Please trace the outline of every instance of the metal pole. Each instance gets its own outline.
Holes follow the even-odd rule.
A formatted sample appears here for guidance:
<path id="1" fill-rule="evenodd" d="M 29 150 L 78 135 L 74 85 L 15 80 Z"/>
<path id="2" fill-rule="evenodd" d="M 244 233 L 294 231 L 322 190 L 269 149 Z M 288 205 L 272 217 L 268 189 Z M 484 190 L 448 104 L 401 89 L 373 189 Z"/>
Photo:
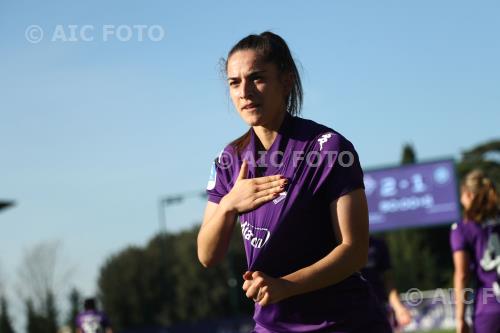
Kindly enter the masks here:
<path id="1" fill-rule="evenodd" d="M 166 224 L 165 209 L 164 204 L 165 206 L 165 200 L 164 198 L 160 198 L 160 199 L 158 202 L 158 212 L 160 233 L 165 235 L 166 231 Z"/>

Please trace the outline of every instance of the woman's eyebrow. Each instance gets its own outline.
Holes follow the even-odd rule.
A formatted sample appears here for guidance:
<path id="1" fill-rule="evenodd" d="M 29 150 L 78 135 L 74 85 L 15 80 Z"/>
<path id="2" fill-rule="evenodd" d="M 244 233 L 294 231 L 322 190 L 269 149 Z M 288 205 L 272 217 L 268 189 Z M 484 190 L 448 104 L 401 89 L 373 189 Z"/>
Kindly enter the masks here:
<path id="1" fill-rule="evenodd" d="M 253 76 L 267 72 L 266 70 L 256 70 L 252 71 L 246 75 L 246 77 L 250 77 Z M 238 77 L 228 77 L 227 81 L 228 80 L 236 80 L 240 78 Z"/>

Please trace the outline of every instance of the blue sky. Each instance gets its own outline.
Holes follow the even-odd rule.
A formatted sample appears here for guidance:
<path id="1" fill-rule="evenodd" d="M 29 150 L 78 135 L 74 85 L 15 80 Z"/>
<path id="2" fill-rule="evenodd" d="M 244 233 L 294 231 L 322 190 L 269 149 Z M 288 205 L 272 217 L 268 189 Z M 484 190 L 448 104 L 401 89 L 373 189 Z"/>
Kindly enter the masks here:
<path id="1" fill-rule="evenodd" d="M 158 230 L 157 200 L 163 195 L 203 190 L 208 178 L 211 161 L 226 143 L 243 132 L 246 127 L 231 106 L 217 63 L 241 37 L 269 29 L 283 36 L 301 64 L 305 94 L 303 117 L 331 126 L 353 141 L 365 168 L 397 163 L 403 143 L 412 142 L 420 159 L 459 157 L 461 151 L 488 140 L 500 137 L 500 38 L 500 4 L 496 1 L 279 1 L 154 1 L 125 3 L 121 1 L 39 2 L 5 0 L 0 3 L 0 151 L 0 199 L 15 199 L 18 206 L 0 213 L 0 277 L 8 287 L 15 284 L 17 268 L 25 250 L 42 241 L 62 240 L 66 259 L 77 269 L 71 283 L 88 295 L 93 293 L 98 270 L 108 256 L 131 244 L 142 245 Z M 103 39 L 103 25 L 160 25 L 166 33 L 161 41 Z M 200 220 L 205 202 L 193 196 L 183 204 L 167 209 L 167 228 L 175 232 Z M 93 42 L 50 40 L 58 26 L 69 34 L 69 25 L 93 25 Z M 35 45 L 26 41 L 25 32 L 29 25 L 38 25 L 44 30 L 44 39 Z"/>

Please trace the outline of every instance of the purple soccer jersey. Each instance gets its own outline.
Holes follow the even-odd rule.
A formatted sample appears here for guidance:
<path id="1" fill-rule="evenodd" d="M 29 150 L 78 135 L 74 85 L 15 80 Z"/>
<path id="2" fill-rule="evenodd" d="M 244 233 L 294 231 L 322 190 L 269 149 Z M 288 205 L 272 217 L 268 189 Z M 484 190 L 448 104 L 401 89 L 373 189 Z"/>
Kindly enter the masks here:
<path id="1" fill-rule="evenodd" d="M 259 140 L 250 128 L 250 143 L 239 153 L 229 144 L 214 162 L 210 179 L 207 186 L 208 200 L 217 203 L 230 191 L 236 181 L 243 158 L 248 162 L 248 178 L 282 174 L 289 180 L 288 186 L 280 196 L 252 211 L 239 215 L 238 220 L 241 227 L 247 257 L 248 271 L 261 271 L 273 277 L 283 276 L 315 263 L 333 250 L 338 243 L 332 227 L 329 204 L 344 194 L 363 187 L 363 175 L 356 152 L 350 142 L 334 130 L 309 120 L 291 116 L 287 113 L 272 145 L 267 151 L 259 147 Z M 254 317 L 257 332 L 391 332 L 385 317 L 370 289 L 358 272 L 340 282 L 320 290 L 288 298 L 278 303 L 262 307 L 256 302 Z"/>
<path id="2" fill-rule="evenodd" d="M 109 326 L 109 321 L 106 315 L 99 311 L 92 310 L 88 310 L 79 314 L 76 319 L 76 326 L 81 329 L 85 333 L 104 333 Z"/>
<path id="3" fill-rule="evenodd" d="M 370 284 L 373 289 L 376 296 L 382 302 L 387 303 L 388 297 L 384 281 L 384 273 L 391 268 L 391 262 L 387 245 L 383 239 L 370 236 L 368 258 L 366 266 L 362 270 L 361 272 L 363 276 Z"/>
<path id="4" fill-rule="evenodd" d="M 470 266 L 473 271 L 476 281 L 475 299 L 474 300 L 475 316 L 496 313 L 500 317 L 500 217 L 486 221 L 481 224 L 476 223 L 473 221 L 464 221 L 452 225 L 450 236 L 451 247 L 453 252 L 463 250 L 469 254 L 470 262 Z"/>

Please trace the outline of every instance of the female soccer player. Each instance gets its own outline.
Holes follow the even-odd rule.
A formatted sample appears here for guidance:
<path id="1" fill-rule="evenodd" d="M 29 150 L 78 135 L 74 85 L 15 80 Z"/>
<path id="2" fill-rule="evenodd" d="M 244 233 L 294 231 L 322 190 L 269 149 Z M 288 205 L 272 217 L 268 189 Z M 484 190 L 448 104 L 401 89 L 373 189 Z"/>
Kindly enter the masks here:
<path id="1" fill-rule="evenodd" d="M 461 202 L 464 208 L 464 218 L 461 223 L 453 224 L 450 237 L 455 271 L 454 276 L 454 284 L 455 292 L 457 333 L 464 333 L 469 332 L 469 327 L 465 320 L 465 306 L 464 302 L 467 294 L 466 290 L 471 272 L 476 281 L 476 286 L 474 302 L 473 327 L 475 333 L 500 333 L 500 216 L 498 195 L 491 180 L 484 176 L 482 172 L 477 169 L 467 174 L 461 188 Z"/>
<path id="2" fill-rule="evenodd" d="M 249 35 L 237 43 L 229 52 L 225 65 L 231 100 L 241 117 L 250 127 L 245 134 L 228 145 L 214 162 L 207 188 L 208 201 L 198 239 L 198 258 L 205 267 L 218 263 L 226 253 L 231 233 L 237 219 L 241 227 L 247 257 L 248 271 L 243 274 L 245 295 L 255 302 L 255 332 L 370 332 L 374 333 L 391 331 L 383 311 L 358 271 L 363 267 L 367 259 L 368 243 L 368 214 L 363 182 L 363 175 L 355 149 L 349 141 L 331 128 L 298 117 L 302 102 L 302 87 L 298 71 L 285 41 L 276 34 L 265 32 L 259 35 Z"/>

